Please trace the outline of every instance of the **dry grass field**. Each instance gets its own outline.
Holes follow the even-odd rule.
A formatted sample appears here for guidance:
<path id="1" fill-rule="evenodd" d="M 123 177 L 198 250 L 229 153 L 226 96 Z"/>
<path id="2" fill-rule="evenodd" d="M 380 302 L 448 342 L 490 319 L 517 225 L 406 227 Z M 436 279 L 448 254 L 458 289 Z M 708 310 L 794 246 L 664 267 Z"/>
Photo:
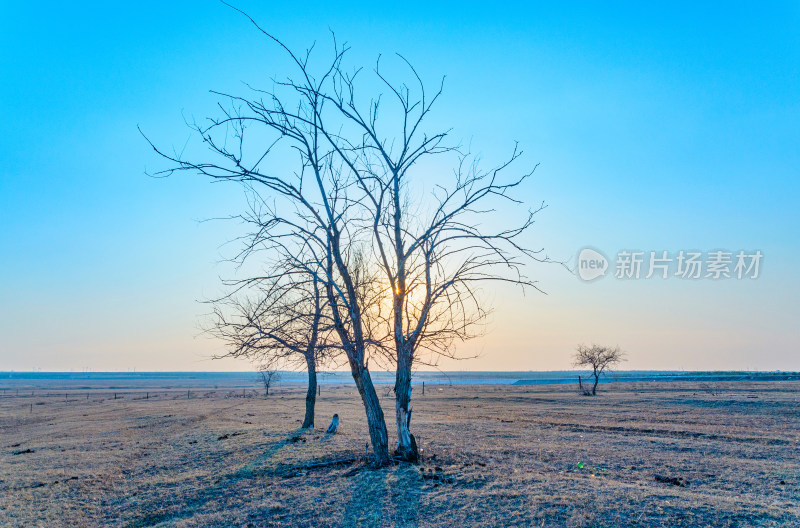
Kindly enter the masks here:
<path id="1" fill-rule="evenodd" d="M 695 527 L 800 526 L 800 383 L 796 382 L 718 383 L 624 383 L 603 385 L 597 398 L 580 397 L 572 386 L 428 386 L 424 396 L 416 389 L 413 427 L 424 450 L 424 463 L 373 470 L 360 461 L 324 466 L 313 464 L 363 456 L 368 433 L 354 388 L 323 386 L 318 408 L 316 431 L 300 432 L 304 391 L 300 385 L 281 385 L 269 399 L 234 397 L 225 391 L 199 390 L 156 394 L 128 393 L 115 400 L 107 389 L 53 394 L 6 391 L 0 402 L 0 525 L 9 527 L 170 526 L 554 526 L 591 527 L 624 526 Z M 334 411 L 342 417 L 339 433 L 326 439 L 324 431 Z M 392 432 L 393 400 L 387 393 L 383 400 Z"/>

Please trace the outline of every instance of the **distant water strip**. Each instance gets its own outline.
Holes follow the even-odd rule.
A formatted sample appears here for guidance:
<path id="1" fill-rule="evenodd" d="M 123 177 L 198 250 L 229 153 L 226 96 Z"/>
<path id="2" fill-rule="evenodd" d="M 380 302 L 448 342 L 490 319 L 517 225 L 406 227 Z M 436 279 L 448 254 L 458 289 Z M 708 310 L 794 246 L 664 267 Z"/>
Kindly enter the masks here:
<path id="1" fill-rule="evenodd" d="M 113 388 L 145 388 L 151 386 L 228 388 L 253 386 L 261 382 L 256 372 L 0 372 L 0 387 L 64 385 L 75 388 L 87 388 L 100 385 Z M 473 372 L 457 371 L 449 372 L 422 371 L 414 373 L 413 384 L 446 385 L 547 385 L 576 383 L 579 374 L 585 382 L 589 382 L 592 373 L 585 371 L 565 371 Z M 601 383 L 630 382 L 704 382 L 727 381 L 765 381 L 800 380 L 800 373 L 775 371 L 767 372 L 707 371 L 617 371 L 601 377 Z M 319 384 L 353 384 L 350 372 L 320 372 L 318 379 Z M 282 371 L 278 383 L 307 383 L 306 372 Z M 374 371 L 371 377 L 376 384 L 389 385 L 394 384 L 394 372 Z"/>

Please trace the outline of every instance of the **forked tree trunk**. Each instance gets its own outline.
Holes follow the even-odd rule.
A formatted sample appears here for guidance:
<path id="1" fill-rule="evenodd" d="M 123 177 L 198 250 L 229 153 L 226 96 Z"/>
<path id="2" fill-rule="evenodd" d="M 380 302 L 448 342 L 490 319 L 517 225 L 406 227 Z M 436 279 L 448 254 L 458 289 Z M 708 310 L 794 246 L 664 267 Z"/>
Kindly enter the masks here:
<path id="1" fill-rule="evenodd" d="M 394 337 L 397 361 L 395 390 L 396 406 L 396 419 L 398 442 L 395 455 L 406 461 L 416 462 L 419 457 L 416 441 L 410 430 L 410 425 L 412 412 L 411 403 L 411 369 L 414 349 L 412 343 L 406 339 L 404 318 L 405 312 L 404 306 L 408 296 L 407 283 L 406 254 L 403 241 L 403 229 L 402 225 L 403 211 L 401 196 L 400 174 L 395 172 L 392 179 L 392 197 L 394 208 L 393 218 L 394 236 L 394 249 L 397 266 L 396 281 L 392 282 L 394 293 L 393 299 Z"/>
<path id="2" fill-rule="evenodd" d="M 317 390 L 317 381 L 315 359 L 312 352 L 311 354 L 306 356 L 308 376 L 308 384 L 305 409 L 305 415 L 302 428 L 314 428 L 315 407 Z"/>
<path id="3" fill-rule="evenodd" d="M 595 370 L 594 375 L 594 382 L 592 390 L 592 395 L 595 396 L 596 394 L 597 387 L 599 382 L 599 376 L 597 372 Z"/>
<path id="4" fill-rule="evenodd" d="M 352 340 L 338 316 L 338 309 L 337 297 L 333 291 L 333 287 L 329 281 L 326 285 L 326 293 L 330 303 L 330 309 L 334 315 L 336 330 L 347 350 L 347 356 L 353 378 L 361 397 L 365 410 L 373 452 L 374 461 L 379 467 L 388 465 L 391 460 L 388 449 L 388 434 L 384 415 L 368 369 L 364 363 L 365 351 L 360 309 L 359 305 L 355 302 L 350 312 L 350 320 L 352 324 L 353 332 Z M 345 280 L 348 299 L 356 299 L 357 295 L 346 266 L 339 251 L 339 234 L 337 230 L 332 236 L 329 245 L 329 250 L 339 272 Z M 333 263 L 329 258 L 327 271 L 329 276 L 333 275 Z"/>
<path id="5" fill-rule="evenodd" d="M 261 375 L 262 379 L 265 389 L 265 397 L 269 397 L 269 390 L 271 381 L 271 377 L 266 373 L 261 371 Z"/>
<path id="6" fill-rule="evenodd" d="M 414 435 L 410 431 L 410 425 L 412 412 L 411 403 L 411 372 L 410 363 L 405 354 L 401 354 L 396 373 L 396 382 L 395 386 L 396 400 L 396 416 L 398 440 L 396 455 L 408 462 L 416 462 L 419 458 L 419 452 Z"/>
<path id="7" fill-rule="evenodd" d="M 379 466 L 384 466 L 389 464 L 391 460 L 389 456 L 388 445 L 388 434 L 384 416 L 379 399 L 367 368 L 351 362 L 351 371 L 365 409 L 373 452 L 374 461 Z"/>

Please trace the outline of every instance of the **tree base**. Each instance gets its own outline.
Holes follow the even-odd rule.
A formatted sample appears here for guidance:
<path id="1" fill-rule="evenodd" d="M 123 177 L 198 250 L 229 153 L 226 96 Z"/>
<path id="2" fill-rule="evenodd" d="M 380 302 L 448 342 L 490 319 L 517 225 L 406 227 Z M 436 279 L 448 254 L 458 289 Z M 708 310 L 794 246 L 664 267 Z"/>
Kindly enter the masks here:
<path id="1" fill-rule="evenodd" d="M 410 433 L 411 445 L 407 446 L 398 445 L 398 446 L 394 453 L 395 458 L 405 462 L 414 463 L 419 462 L 419 452 L 414 435 Z"/>

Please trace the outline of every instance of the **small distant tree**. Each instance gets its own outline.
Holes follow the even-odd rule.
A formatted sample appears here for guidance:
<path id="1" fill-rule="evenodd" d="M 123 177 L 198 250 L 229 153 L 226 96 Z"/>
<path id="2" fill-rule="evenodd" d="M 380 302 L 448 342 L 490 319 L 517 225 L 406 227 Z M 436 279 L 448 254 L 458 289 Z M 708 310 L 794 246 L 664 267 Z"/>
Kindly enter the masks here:
<path id="1" fill-rule="evenodd" d="M 268 397 L 269 395 L 270 388 L 273 382 L 277 382 L 280 378 L 279 371 L 268 367 L 262 367 L 264 366 L 258 368 L 260 376 L 264 386 L 265 392 L 265 397 Z"/>
<path id="2" fill-rule="evenodd" d="M 598 346 L 594 344 L 590 346 L 579 345 L 576 350 L 573 365 L 576 367 L 584 367 L 591 368 L 594 381 L 591 391 L 586 390 L 583 394 L 595 396 L 600 376 L 605 373 L 613 369 L 613 367 L 625 359 L 624 354 L 619 347 Z"/>

